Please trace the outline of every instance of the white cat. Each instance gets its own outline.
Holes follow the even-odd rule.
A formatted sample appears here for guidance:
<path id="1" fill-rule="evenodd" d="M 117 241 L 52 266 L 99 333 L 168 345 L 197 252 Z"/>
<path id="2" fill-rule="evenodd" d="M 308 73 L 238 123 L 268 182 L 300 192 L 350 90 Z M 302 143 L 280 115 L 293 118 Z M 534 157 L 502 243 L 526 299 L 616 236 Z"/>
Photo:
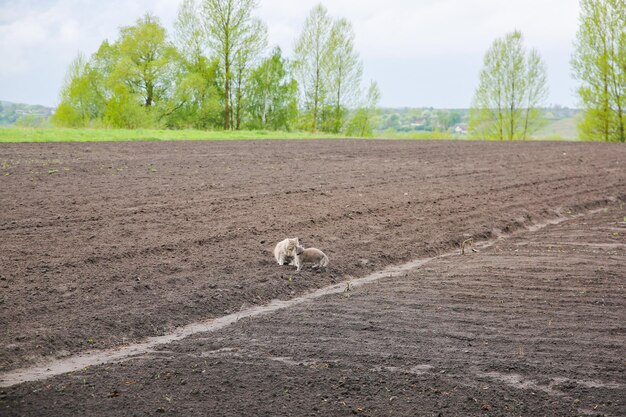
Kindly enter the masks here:
<path id="1" fill-rule="evenodd" d="M 312 263 L 314 268 L 326 268 L 329 263 L 329 257 L 320 250 L 316 248 L 309 248 L 305 249 L 304 247 L 298 245 L 296 248 L 295 257 L 295 264 L 297 267 L 297 271 L 301 270 L 303 265 L 308 263 Z"/>
<path id="2" fill-rule="evenodd" d="M 299 245 L 299 238 L 288 238 L 278 243 L 274 249 L 274 253 L 276 260 L 279 265 L 295 265 L 295 253 L 296 249 Z"/>

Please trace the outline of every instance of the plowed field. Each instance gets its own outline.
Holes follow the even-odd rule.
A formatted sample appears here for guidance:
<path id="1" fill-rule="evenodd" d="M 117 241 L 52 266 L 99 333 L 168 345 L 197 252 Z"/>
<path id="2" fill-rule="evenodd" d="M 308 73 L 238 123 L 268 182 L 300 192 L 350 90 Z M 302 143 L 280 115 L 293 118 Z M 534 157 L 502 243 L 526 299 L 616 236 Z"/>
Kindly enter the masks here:
<path id="1" fill-rule="evenodd" d="M 0 327 L 0 374 L 76 354 L 128 345 L 190 323 L 231 314 L 278 299 L 288 299 L 397 264 L 456 251 L 463 239 L 493 240 L 502 235 L 516 235 L 478 253 L 436 260 L 431 268 L 362 287 L 348 294 L 325 297 L 213 333 L 177 342 L 158 355 L 8 388 L 0 393 L 0 407 L 10 415 L 117 415 L 132 404 L 138 416 L 163 411 L 185 415 L 433 415 L 575 415 L 581 413 L 621 415 L 624 395 L 625 250 L 626 146 L 606 144 L 372 141 L 259 141 L 86 144 L 17 144 L 0 146 Z M 329 254 L 330 269 L 320 272 L 276 265 L 271 252 L 277 241 L 292 236 Z M 541 222 L 573 218 L 543 231 L 522 232 Z M 606 207 L 606 212 L 576 217 Z"/>

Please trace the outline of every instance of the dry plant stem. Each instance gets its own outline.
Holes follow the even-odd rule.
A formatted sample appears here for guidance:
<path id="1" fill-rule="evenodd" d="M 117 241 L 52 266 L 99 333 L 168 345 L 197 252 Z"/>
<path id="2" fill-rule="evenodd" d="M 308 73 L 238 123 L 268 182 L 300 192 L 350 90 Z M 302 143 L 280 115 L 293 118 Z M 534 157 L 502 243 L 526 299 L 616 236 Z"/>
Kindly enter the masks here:
<path id="1" fill-rule="evenodd" d="M 469 238 L 462 242 L 461 247 L 461 255 L 465 255 L 465 249 L 466 245 L 473 245 L 473 238 Z"/>

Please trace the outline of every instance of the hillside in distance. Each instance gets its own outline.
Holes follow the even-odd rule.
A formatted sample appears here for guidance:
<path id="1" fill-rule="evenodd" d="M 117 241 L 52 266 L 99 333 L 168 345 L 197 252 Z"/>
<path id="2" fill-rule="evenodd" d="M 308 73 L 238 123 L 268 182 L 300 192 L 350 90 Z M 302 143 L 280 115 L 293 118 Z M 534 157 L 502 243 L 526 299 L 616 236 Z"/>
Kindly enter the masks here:
<path id="1" fill-rule="evenodd" d="M 17 124 L 32 127 L 39 127 L 43 125 L 54 112 L 54 108 L 48 107 L 41 105 L 34 105 L 4 101 L 0 100 L 0 126 L 5 126 Z"/>
<path id="2" fill-rule="evenodd" d="M 456 109 L 438 109 L 430 107 L 412 108 L 382 108 L 377 116 L 376 124 L 378 133 L 391 132 L 409 133 L 414 132 L 443 132 L 464 135 L 468 134 L 470 110 L 466 108 Z M 532 136 L 539 139 L 553 138 L 558 139 L 578 139 L 578 133 L 576 129 L 576 117 L 581 110 L 556 105 L 542 109 L 545 119 L 545 125 Z"/>

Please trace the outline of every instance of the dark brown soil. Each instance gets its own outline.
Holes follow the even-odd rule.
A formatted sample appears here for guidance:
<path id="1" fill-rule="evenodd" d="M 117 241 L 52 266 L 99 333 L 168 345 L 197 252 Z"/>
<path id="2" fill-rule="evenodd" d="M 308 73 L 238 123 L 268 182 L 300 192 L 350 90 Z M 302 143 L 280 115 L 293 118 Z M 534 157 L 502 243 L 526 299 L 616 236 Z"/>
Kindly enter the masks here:
<path id="1" fill-rule="evenodd" d="M 201 334 L 167 346 L 147 356 L 124 363 L 99 366 L 37 383 L 26 383 L 0 392 L 0 410 L 8 416 L 145 415 L 224 416 L 335 416 L 351 415 L 374 416 L 626 416 L 626 324 L 626 295 L 624 267 L 626 263 L 626 210 L 619 202 L 602 211 L 530 233 L 520 233 L 478 253 L 436 259 L 403 277 L 386 279 L 341 295 L 329 296 L 264 316 L 242 320 L 230 327 L 213 333 Z"/>
<path id="2" fill-rule="evenodd" d="M 561 213 L 576 213 L 626 197 L 626 147 L 614 144 L 360 141 L 267 141 L 259 142 L 198 142 L 77 144 L 1 144 L 0 149 L 0 328 L 0 372 L 83 351 L 122 345 L 202 319 L 216 317 L 276 298 L 286 298 L 354 276 L 358 277 L 392 264 L 449 251 L 469 235 L 482 240 Z M 278 267 L 271 253 L 276 241 L 298 235 L 306 245 L 322 248 L 331 258 L 331 268 L 325 273 L 306 272 L 296 275 L 292 267 Z"/>

